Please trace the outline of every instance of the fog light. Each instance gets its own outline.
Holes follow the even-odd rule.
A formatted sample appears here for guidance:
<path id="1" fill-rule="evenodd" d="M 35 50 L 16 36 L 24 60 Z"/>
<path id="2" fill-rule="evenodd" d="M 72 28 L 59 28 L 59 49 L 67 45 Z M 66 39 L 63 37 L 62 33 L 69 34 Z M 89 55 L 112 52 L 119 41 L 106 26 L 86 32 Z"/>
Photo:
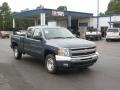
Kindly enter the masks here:
<path id="1" fill-rule="evenodd" d="M 64 63 L 63 66 L 68 67 L 69 65 L 70 64 Z"/>

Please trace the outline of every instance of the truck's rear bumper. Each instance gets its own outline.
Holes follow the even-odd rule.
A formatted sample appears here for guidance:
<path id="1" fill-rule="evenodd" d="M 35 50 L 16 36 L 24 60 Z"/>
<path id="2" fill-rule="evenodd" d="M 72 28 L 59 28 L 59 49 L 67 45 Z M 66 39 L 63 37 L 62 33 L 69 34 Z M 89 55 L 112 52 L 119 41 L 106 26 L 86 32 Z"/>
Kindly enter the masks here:
<path id="1" fill-rule="evenodd" d="M 95 54 L 90 56 L 84 57 L 73 58 L 69 57 L 65 57 L 61 56 L 63 57 L 59 56 L 56 56 L 56 63 L 58 67 L 71 68 L 81 68 L 88 67 L 92 65 L 97 61 L 98 57 L 98 53 Z"/>
<path id="2" fill-rule="evenodd" d="M 86 38 L 94 38 L 92 39 L 100 37 L 102 36 L 99 35 L 86 35 Z"/>
<path id="3" fill-rule="evenodd" d="M 115 40 L 120 40 L 120 37 L 118 36 L 114 37 L 110 36 L 112 37 L 108 36 L 110 37 L 106 37 L 106 39 Z"/>

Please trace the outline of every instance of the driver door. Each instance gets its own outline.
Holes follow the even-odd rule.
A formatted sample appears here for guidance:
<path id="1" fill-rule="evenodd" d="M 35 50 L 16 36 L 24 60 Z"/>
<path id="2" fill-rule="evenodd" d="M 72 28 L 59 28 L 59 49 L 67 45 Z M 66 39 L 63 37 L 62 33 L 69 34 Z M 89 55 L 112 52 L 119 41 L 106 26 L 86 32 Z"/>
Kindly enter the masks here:
<path id="1" fill-rule="evenodd" d="M 42 33 L 40 28 L 36 28 L 34 31 L 31 43 L 31 50 L 33 55 L 38 57 L 42 57 L 41 56 L 43 52 L 43 45 L 44 47 L 43 43 L 44 44 L 42 40 L 39 38 L 42 38 Z"/>

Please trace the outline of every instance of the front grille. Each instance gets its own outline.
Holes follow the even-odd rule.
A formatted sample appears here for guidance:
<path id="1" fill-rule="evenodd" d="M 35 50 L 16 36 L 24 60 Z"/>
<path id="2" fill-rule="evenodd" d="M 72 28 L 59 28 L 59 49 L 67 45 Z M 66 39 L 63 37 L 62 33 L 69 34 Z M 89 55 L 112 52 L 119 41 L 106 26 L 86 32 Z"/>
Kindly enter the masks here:
<path id="1" fill-rule="evenodd" d="M 80 56 L 80 57 L 84 56 L 88 56 L 94 54 L 95 54 L 96 50 L 96 47 L 91 47 L 87 48 L 77 48 L 71 49 L 71 55 L 72 57 L 76 57 Z"/>

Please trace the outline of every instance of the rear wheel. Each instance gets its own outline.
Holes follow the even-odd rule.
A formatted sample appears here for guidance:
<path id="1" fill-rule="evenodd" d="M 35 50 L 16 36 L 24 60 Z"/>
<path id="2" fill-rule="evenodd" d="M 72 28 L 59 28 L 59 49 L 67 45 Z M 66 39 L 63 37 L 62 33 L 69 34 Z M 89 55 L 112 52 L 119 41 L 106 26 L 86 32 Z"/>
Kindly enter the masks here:
<path id="1" fill-rule="evenodd" d="M 45 62 L 46 68 L 49 73 L 53 73 L 53 74 L 57 72 L 57 69 L 55 57 L 52 55 L 50 54 L 46 56 Z"/>
<path id="2" fill-rule="evenodd" d="M 15 59 L 19 60 L 20 58 L 21 60 L 22 55 L 23 54 L 19 51 L 17 46 L 15 46 L 13 50 L 14 51 L 14 55 Z"/>

